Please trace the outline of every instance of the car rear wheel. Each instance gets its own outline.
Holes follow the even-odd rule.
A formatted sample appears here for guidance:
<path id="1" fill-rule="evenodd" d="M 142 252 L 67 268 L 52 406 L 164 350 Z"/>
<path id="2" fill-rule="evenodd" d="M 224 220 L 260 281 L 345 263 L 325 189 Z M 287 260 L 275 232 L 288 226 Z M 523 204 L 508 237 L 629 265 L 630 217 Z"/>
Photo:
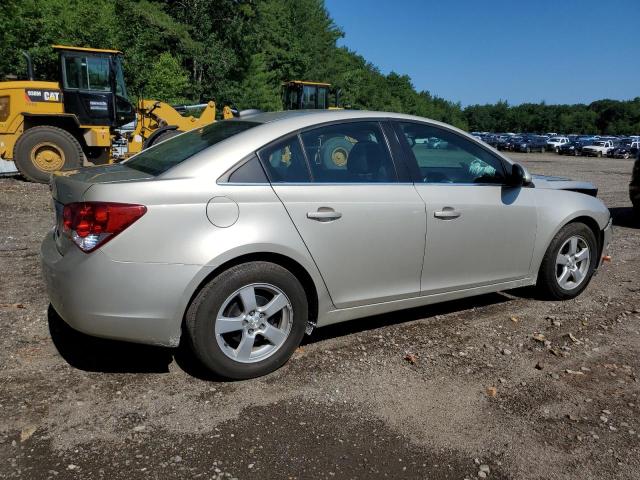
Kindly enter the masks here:
<path id="1" fill-rule="evenodd" d="M 582 223 L 572 223 L 562 228 L 552 240 L 543 259 L 539 272 L 537 286 L 545 296 L 559 300 L 564 300 L 573 298 L 580 294 L 587 286 L 591 279 L 597 265 L 597 243 L 593 231 L 586 225 Z"/>
<path id="2" fill-rule="evenodd" d="M 304 336 L 308 318 L 307 300 L 304 288 L 290 271 L 276 264 L 268 262 L 252 262 L 233 267 L 216 277 L 200 291 L 187 311 L 186 324 L 190 344 L 197 358 L 211 371 L 221 376 L 232 379 L 246 379 L 268 374 L 283 365 L 291 356 Z"/>

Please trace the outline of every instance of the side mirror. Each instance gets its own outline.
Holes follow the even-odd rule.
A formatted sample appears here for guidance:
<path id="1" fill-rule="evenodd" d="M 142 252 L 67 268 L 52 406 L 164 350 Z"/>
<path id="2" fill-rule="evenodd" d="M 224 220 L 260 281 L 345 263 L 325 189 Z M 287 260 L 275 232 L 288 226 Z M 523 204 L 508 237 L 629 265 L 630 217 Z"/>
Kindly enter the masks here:
<path id="1" fill-rule="evenodd" d="M 516 187 L 523 186 L 527 186 L 532 183 L 532 179 L 530 173 L 521 165 L 515 162 L 512 166 L 511 174 L 508 179 L 508 185 Z"/>

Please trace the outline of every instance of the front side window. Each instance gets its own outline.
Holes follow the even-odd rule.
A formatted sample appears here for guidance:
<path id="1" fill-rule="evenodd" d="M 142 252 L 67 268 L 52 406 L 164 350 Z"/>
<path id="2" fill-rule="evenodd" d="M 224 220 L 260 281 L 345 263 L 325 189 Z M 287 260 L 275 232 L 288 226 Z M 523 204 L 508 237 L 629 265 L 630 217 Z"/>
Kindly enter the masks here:
<path id="1" fill-rule="evenodd" d="M 362 183 L 395 182 L 397 178 L 394 166 L 384 137 L 378 122 L 350 122 L 317 128 L 303 133 L 301 137 L 310 166 L 314 182 L 343 183 Z"/>
<path id="2" fill-rule="evenodd" d="M 126 86 L 123 72 L 122 63 L 120 58 L 116 58 L 115 63 L 116 94 L 126 99 L 128 97 L 127 94 Z"/>
<path id="3" fill-rule="evenodd" d="M 425 183 L 442 183 L 465 184 L 483 183 L 502 184 L 506 178 L 501 160 L 480 146 L 458 134 L 439 127 L 424 124 L 405 122 L 400 122 L 400 127 L 420 174 L 421 180 Z"/>
<path id="4" fill-rule="evenodd" d="M 176 137 L 162 142 L 134 156 L 123 164 L 131 168 L 156 176 L 161 174 L 207 148 L 235 135 L 245 131 L 260 124 L 254 122 L 240 121 L 219 121 L 198 129 L 187 132 Z"/>
<path id="5" fill-rule="evenodd" d="M 106 57 L 80 57 L 70 56 L 64 58 L 65 72 L 65 86 L 68 88 L 97 91 L 111 91 L 109 74 L 110 70 L 109 59 Z"/>

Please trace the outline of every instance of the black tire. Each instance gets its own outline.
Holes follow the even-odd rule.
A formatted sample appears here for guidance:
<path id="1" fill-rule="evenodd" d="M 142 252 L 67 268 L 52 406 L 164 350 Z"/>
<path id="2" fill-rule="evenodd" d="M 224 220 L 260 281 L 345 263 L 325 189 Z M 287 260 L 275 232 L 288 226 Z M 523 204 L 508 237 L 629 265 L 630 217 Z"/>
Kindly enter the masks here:
<path id="1" fill-rule="evenodd" d="M 308 319 L 308 304 L 304 288 L 290 271 L 274 263 L 258 261 L 239 265 L 226 270 L 208 283 L 196 296 L 187 311 L 185 320 L 189 343 L 195 355 L 205 367 L 220 376 L 231 379 L 246 379 L 265 375 L 281 367 L 291 356 L 300 343 L 304 335 Z M 289 299 L 293 312 L 293 320 L 290 332 L 283 344 L 270 356 L 263 360 L 253 363 L 242 363 L 234 360 L 225 354 L 217 343 L 215 332 L 216 315 L 224 303 L 235 292 L 245 286 L 256 283 L 268 283 L 282 290 Z"/>
<path id="2" fill-rule="evenodd" d="M 593 231 L 586 225 L 577 221 L 564 226 L 553 238 L 546 252 L 541 264 L 538 276 L 537 287 L 543 296 L 550 299 L 559 300 L 566 300 L 574 298 L 580 294 L 588 285 L 592 277 L 598 262 L 598 245 Z M 590 253 L 590 264 L 584 280 L 576 287 L 569 290 L 561 287 L 556 277 L 556 259 L 563 244 L 572 236 L 579 236 L 583 238 L 589 247 Z"/>
<path id="3" fill-rule="evenodd" d="M 79 168 L 83 166 L 85 159 L 85 155 L 80 144 L 76 138 L 68 132 L 57 127 L 49 126 L 38 126 L 27 130 L 21 135 L 14 147 L 13 158 L 16 166 L 24 178 L 32 182 L 45 183 L 49 181 L 51 173 L 58 170 L 65 170 Z M 52 161 L 48 170 L 45 160 L 40 160 L 40 167 L 37 158 L 44 158 L 48 151 L 58 155 L 59 160 Z"/>
<path id="4" fill-rule="evenodd" d="M 145 142 L 143 146 L 143 150 L 176 136 L 184 132 L 176 129 L 172 129 L 170 130 L 166 130 L 160 133 L 156 136 L 152 138 Z"/>

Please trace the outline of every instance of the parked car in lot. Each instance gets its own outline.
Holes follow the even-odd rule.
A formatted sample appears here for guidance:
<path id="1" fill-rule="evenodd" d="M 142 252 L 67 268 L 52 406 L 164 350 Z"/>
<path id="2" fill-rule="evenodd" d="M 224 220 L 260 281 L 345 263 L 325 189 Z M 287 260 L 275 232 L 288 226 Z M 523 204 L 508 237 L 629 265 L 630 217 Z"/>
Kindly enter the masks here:
<path id="1" fill-rule="evenodd" d="M 640 141 L 629 139 L 620 142 L 620 144 L 608 152 L 607 155 L 613 158 L 619 158 L 624 159 L 635 158 L 640 150 Z"/>
<path id="2" fill-rule="evenodd" d="M 208 125 L 161 142 L 120 164 L 80 169 L 53 176 L 51 186 L 57 221 L 44 240 L 41 251 L 44 277 L 52 306 L 69 325 L 90 335 L 173 347 L 184 341 L 206 367 L 222 376 L 238 379 L 263 375 L 283 365 L 308 331 L 325 325 L 411 307 L 534 284 L 556 301 L 575 297 L 583 291 L 600 263 L 611 237 L 611 216 L 591 184 L 554 177 L 531 176 L 523 167 L 452 126 L 418 117 L 398 114 L 335 110 L 262 113 Z M 447 148 L 430 148 L 432 138 Z"/>
<path id="3" fill-rule="evenodd" d="M 589 156 L 600 157 L 605 156 L 614 148 L 614 144 L 612 140 L 597 140 L 590 145 L 582 147 L 582 156 Z"/>
<path id="4" fill-rule="evenodd" d="M 586 145 L 588 145 L 592 142 L 575 140 L 565 144 L 558 148 L 558 154 L 563 155 L 570 155 L 577 156 L 582 154 L 582 148 Z"/>
<path id="5" fill-rule="evenodd" d="M 565 144 L 569 143 L 569 139 L 567 137 L 556 136 L 549 138 L 547 141 L 547 149 L 550 150 L 554 150 L 552 151 L 558 152 L 560 147 Z"/>
<path id="6" fill-rule="evenodd" d="M 533 151 L 538 151 L 542 153 L 546 151 L 546 138 L 541 136 L 533 135 L 531 136 L 523 137 L 521 141 L 514 144 L 513 149 L 515 151 L 524 152 L 529 153 Z"/>
<path id="7" fill-rule="evenodd" d="M 497 150 L 512 151 L 516 150 L 516 145 L 520 144 L 524 140 L 524 136 L 515 135 L 507 136 L 503 141 L 498 143 Z"/>

